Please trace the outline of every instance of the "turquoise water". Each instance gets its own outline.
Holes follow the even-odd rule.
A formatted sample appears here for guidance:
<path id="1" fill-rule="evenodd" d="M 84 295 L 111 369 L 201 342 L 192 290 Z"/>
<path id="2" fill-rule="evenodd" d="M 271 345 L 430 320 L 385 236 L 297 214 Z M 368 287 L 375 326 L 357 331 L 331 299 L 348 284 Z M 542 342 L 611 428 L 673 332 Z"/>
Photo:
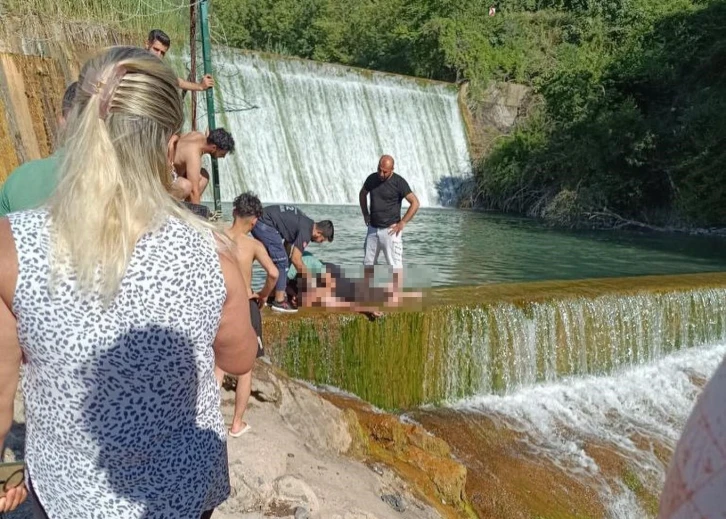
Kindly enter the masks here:
<path id="1" fill-rule="evenodd" d="M 404 231 L 404 257 L 407 285 L 420 287 L 589 278 L 726 271 L 726 239 L 672 234 L 623 232 L 619 231 L 576 231 L 556 230 L 529 219 L 451 209 L 422 208 Z M 315 220 L 330 219 L 335 225 L 334 243 L 312 244 L 307 249 L 325 261 L 342 264 L 349 272 L 359 271 L 363 257 L 363 242 L 366 230 L 358 206 L 300 205 L 301 209 Z M 231 219 L 231 204 L 223 204 L 224 218 Z M 255 278 L 260 282 L 262 274 L 258 272 Z"/>

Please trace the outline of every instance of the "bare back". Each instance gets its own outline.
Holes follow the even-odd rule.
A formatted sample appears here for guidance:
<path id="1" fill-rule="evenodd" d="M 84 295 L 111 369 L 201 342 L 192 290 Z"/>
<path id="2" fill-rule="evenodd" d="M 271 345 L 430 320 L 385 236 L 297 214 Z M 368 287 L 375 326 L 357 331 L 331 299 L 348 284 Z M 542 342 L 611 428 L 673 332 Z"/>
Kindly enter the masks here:
<path id="1" fill-rule="evenodd" d="M 248 296 L 252 297 L 253 293 L 251 287 L 253 265 L 255 258 L 255 251 L 259 242 L 253 238 L 246 236 L 240 236 L 235 239 L 236 251 L 236 260 L 239 268 L 247 287 L 248 292 Z"/>
<path id="2" fill-rule="evenodd" d="M 188 168 L 200 169 L 201 164 L 201 158 L 203 154 L 203 150 L 207 143 L 207 138 L 202 132 L 191 132 L 181 136 L 178 142 L 174 160 L 174 166 L 177 176 L 186 177 Z"/>

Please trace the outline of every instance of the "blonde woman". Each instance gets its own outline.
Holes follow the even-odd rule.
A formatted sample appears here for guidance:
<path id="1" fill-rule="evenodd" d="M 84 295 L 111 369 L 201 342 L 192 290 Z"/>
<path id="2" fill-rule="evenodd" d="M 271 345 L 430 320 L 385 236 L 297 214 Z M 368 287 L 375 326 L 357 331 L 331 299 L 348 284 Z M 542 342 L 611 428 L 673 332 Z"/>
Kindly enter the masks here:
<path id="1" fill-rule="evenodd" d="M 143 49 L 115 47 L 90 60 L 82 69 L 75 105 L 70 115 L 59 184 L 46 209 L 11 214 L 0 222 L 0 444 L 9 430 L 21 362 L 26 410 L 26 462 L 28 491 L 35 496 L 36 517 L 59 519 L 87 517 L 142 518 L 206 518 L 229 494 L 225 429 L 219 407 L 219 392 L 213 373 L 215 362 L 228 373 L 240 375 L 250 371 L 258 346 L 250 321 L 246 285 L 222 241 L 205 223 L 177 205 L 168 193 L 171 166 L 183 114 L 176 78 L 168 65 Z M 15 508 L 26 492 L 20 489 L 0 500 L 0 512 Z"/>

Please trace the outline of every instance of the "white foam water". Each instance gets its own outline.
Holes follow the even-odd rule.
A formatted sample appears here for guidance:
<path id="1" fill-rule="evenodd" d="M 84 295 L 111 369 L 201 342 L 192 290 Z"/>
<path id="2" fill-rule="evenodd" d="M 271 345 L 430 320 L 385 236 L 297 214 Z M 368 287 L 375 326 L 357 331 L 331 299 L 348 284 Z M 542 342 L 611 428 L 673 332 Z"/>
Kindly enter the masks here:
<path id="1" fill-rule="evenodd" d="M 505 396 L 479 396 L 453 403 L 451 407 L 467 413 L 481 413 L 498 418 L 508 428 L 524 434 L 531 457 L 545 460 L 597 489 L 610 517 L 614 519 L 639 519 L 649 516 L 639 504 L 633 491 L 623 480 L 605 477 L 597 463 L 588 453 L 586 447 L 589 443 L 607 447 L 627 461 L 628 465 L 650 492 L 657 495 L 662 487 L 667 468 L 647 445 L 649 440 L 673 450 L 705 379 L 711 376 L 726 354 L 726 342 L 710 346 L 688 349 L 651 363 L 600 377 L 594 376 L 562 379 L 557 382 L 524 388 Z"/>
<path id="2" fill-rule="evenodd" d="M 215 54 L 217 124 L 232 132 L 237 144 L 237 153 L 219 161 L 222 201 L 231 202 L 241 191 L 252 190 L 265 202 L 337 204 L 357 204 L 359 192 L 366 177 L 376 169 L 378 157 L 386 152 L 396 158 L 396 171 L 406 178 L 423 206 L 438 206 L 454 200 L 459 181 L 470 176 L 471 168 L 466 135 L 455 86 L 370 71 L 291 58 L 276 58 L 217 47 Z M 200 132 L 206 128 L 206 103 L 203 95 L 198 97 Z M 211 189 L 206 189 L 205 200 L 211 200 Z M 183 65 L 176 59 L 177 69 Z"/>

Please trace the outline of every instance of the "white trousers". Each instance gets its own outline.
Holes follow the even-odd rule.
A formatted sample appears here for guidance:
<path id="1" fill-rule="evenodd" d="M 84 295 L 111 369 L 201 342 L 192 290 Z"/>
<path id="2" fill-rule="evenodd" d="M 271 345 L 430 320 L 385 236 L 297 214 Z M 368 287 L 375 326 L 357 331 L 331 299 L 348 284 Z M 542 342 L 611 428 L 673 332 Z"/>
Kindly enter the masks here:
<path id="1" fill-rule="evenodd" d="M 378 228 L 369 226 L 367 232 L 364 247 L 365 252 L 364 261 L 364 266 L 372 266 L 376 264 L 379 255 L 382 251 L 387 264 L 396 269 L 403 269 L 403 254 L 402 233 L 390 235 L 388 228 Z"/>

